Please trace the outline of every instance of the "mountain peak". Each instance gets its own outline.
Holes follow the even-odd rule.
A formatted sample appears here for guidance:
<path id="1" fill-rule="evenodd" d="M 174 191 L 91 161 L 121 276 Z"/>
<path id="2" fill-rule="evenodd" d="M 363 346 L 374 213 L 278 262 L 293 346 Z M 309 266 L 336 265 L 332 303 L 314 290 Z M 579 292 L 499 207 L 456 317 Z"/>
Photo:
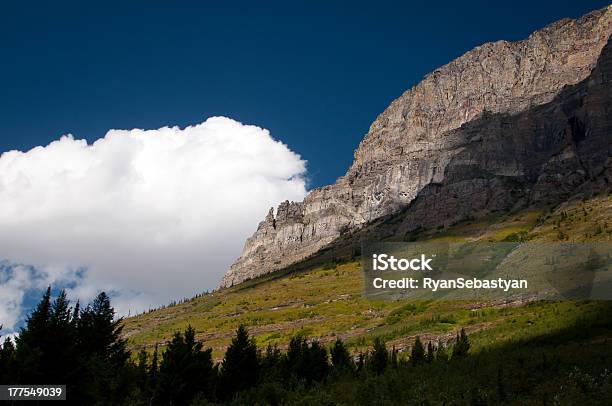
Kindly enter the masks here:
<path id="1" fill-rule="evenodd" d="M 497 41 L 481 45 L 425 76 L 422 81 L 405 92 L 377 117 L 355 152 L 352 166 L 335 184 L 314 190 L 301 202 L 284 202 L 278 208 L 274 227 L 260 227 L 246 242 L 241 256 L 225 274 L 220 287 L 226 287 L 283 268 L 307 258 L 334 241 L 344 232 L 357 230 L 368 223 L 407 208 L 424 192 L 438 185 L 448 195 L 463 201 L 462 207 L 468 207 L 473 199 L 487 199 L 497 203 L 473 205 L 476 215 L 529 202 L 533 196 L 546 194 L 538 180 L 554 169 L 556 175 L 569 176 L 574 169 L 574 163 L 567 163 L 567 173 L 557 164 L 551 164 L 567 146 L 562 136 L 569 117 L 565 114 L 545 118 L 551 122 L 545 126 L 537 114 L 524 123 L 499 118 L 517 116 L 554 102 L 564 90 L 587 79 L 597 64 L 598 59 L 612 32 L 612 5 L 574 20 L 565 19 L 552 23 L 517 42 Z M 436 219 L 436 207 L 429 207 L 427 227 L 459 220 L 465 213 L 458 209 Z M 541 151 L 532 151 L 534 138 L 547 144 Z M 484 139 L 488 148 L 474 147 L 474 143 Z M 506 151 L 501 151 L 491 140 L 505 145 Z M 515 139 L 506 146 L 503 140 Z M 417 220 L 409 226 L 421 226 Z"/>

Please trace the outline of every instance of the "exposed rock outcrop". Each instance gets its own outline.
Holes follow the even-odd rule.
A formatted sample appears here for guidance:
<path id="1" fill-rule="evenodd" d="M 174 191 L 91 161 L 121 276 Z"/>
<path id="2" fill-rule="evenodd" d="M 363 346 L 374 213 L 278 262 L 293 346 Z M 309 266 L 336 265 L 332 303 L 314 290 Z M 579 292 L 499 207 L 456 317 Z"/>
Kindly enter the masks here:
<path id="1" fill-rule="evenodd" d="M 247 240 L 242 255 L 225 274 L 220 286 L 226 287 L 285 267 L 308 257 L 335 240 L 344 233 L 355 230 L 372 221 L 409 208 L 404 225 L 406 229 L 450 223 L 467 214 L 476 215 L 499 209 L 505 209 L 534 200 L 553 201 L 573 188 L 607 170 L 608 160 L 610 92 L 600 89 L 606 75 L 602 60 L 598 71 L 593 71 L 612 31 L 612 5 L 575 20 L 561 20 L 533 33 L 525 40 L 517 42 L 498 41 L 477 47 L 425 77 L 422 81 L 397 99 L 374 121 L 355 153 L 354 161 L 345 175 L 332 185 L 313 190 L 302 202 L 284 202 L 278 208 L 275 217 L 272 209 L 252 237 Z"/>

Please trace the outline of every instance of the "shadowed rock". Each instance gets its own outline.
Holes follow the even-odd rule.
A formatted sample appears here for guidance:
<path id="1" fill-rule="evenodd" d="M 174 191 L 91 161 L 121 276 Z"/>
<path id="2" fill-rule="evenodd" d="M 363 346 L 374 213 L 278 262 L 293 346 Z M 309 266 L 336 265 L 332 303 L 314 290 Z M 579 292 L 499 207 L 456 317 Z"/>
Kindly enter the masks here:
<path id="1" fill-rule="evenodd" d="M 417 228 L 449 224 L 466 216 L 480 216 L 490 212 L 536 203 L 542 204 L 558 202 L 589 184 L 606 183 L 611 178 L 609 153 L 611 92 L 610 88 L 611 64 L 608 49 L 602 53 L 612 31 L 612 5 L 575 20 L 565 19 L 551 24 L 520 42 L 500 41 L 479 46 L 430 74 L 396 100 L 375 120 L 356 151 L 352 166 L 335 184 L 313 190 L 302 202 L 283 202 L 274 215 L 272 210 L 245 244 L 242 254 L 225 274 L 220 287 L 226 287 L 288 266 L 313 255 L 345 234 L 352 233 L 381 218 L 401 215 L 394 232 L 408 232 Z"/>

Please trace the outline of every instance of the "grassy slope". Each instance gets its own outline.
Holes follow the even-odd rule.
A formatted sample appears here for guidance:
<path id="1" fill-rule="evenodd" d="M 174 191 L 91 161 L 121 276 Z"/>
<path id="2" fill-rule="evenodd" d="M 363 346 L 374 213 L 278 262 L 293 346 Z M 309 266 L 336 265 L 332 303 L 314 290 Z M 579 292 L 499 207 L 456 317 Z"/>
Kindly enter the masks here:
<path id="1" fill-rule="evenodd" d="M 269 277 L 197 298 L 184 303 L 126 319 L 124 332 L 132 348 L 151 348 L 157 343 L 163 346 L 173 333 L 191 324 L 196 330 L 198 338 L 213 348 L 215 359 L 221 357 L 237 326 L 242 323 L 247 325 L 260 346 L 277 343 L 283 349 L 291 336 L 300 331 L 327 343 L 340 335 L 355 352 L 370 344 L 373 336 L 382 336 L 389 344 L 401 349 L 410 345 L 417 334 L 426 340 L 448 340 L 463 326 L 471 334 L 474 350 L 481 349 L 519 339 L 529 339 L 559 331 L 584 319 L 610 309 L 609 304 L 600 302 L 539 302 L 526 305 L 447 302 L 380 302 L 363 299 L 360 265 L 357 261 L 342 264 L 323 266 L 277 278 Z M 589 200 L 566 203 L 550 211 L 531 210 L 460 223 L 449 228 L 421 234 L 418 239 L 459 241 L 470 240 L 500 241 L 521 238 L 536 240 L 606 241 L 612 239 L 612 197 L 600 196 Z"/>

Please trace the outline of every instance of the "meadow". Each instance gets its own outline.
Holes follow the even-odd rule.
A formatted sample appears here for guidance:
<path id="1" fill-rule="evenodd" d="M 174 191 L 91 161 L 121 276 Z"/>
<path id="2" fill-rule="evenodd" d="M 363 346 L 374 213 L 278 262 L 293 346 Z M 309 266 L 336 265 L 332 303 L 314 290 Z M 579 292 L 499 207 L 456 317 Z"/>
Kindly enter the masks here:
<path id="1" fill-rule="evenodd" d="M 124 334 L 133 353 L 143 348 L 150 353 L 157 344 L 162 350 L 175 332 L 185 330 L 190 324 L 195 330 L 197 339 L 213 349 L 213 359 L 220 360 L 238 325 L 245 325 L 261 349 L 270 344 L 285 350 L 290 339 L 297 334 L 313 337 L 327 345 L 340 337 L 354 355 L 366 350 L 376 337 L 383 338 L 389 348 L 395 347 L 400 352 L 407 352 L 418 335 L 423 342 L 445 343 L 452 339 L 458 330 L 464 327 L 470 336 L 473 351 L 484 351 L 493 347 L 561 332 L 587 318 L 597 318 L 599 313 L 608 316 L 608 303 L 593 301 L 438 301 L 381 301 L 364 298 L 360 258 L 331 261 L 313 266 L 304 266 L 269 275 L 226 289 L 207 293 L 124 320 Z M 609 241 L 612 237 L 612 228 L 608 224 L 612 210 L 612 198 L 606 194 L 586 200 L 575 200 L 552 208 L 523 210 L 515 213 L 499 213 L 480 219 L 469 219 L 448 227 L 419 233 L 408 238 L 422 241 L 573 241 L 580 242 Z M 388 241 L 398 241 L 397 237 L 389 236 Z M 602 333 L 605 340 L 608 333 Z"/>

